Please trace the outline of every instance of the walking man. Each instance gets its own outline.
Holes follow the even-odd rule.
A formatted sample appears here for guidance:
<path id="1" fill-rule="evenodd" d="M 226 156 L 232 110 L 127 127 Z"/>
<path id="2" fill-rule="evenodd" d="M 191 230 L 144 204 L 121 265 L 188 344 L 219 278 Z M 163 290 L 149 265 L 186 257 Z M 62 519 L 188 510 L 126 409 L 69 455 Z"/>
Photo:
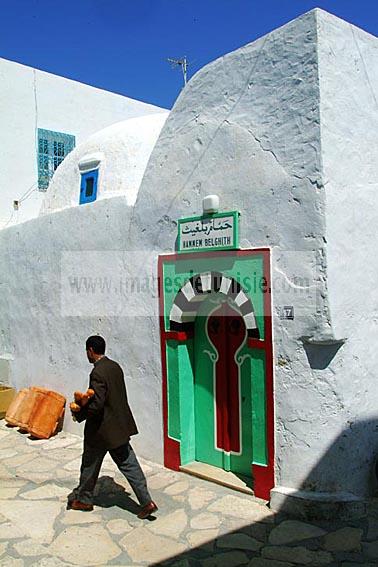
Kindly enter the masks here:
<path id="1" fill-rule="evenodd" d="M 128 404 L 123 372 L 119 364 L 105 356 L 106 341 L 100 336 L 90 336 L 86 342 L 86 350 L 88 359 L 94 366 L 90 376 L 89 387 L 95 391 L 94 395 L 83 408 L 73 414 L 78 422 L 86 420 L 84 432 L 84 447 L 83 451 L 79 485 L 68 497 L 68 509 L 87 511 L 93 511 L 93 494 L 103 460 L 108 450 L 112 458 L 131 486 L 140 504 L 141 509 L 137 516 L 143 520 L 158 509 L 148 492 L 146 479 L 130 443 L 130 436 L 138 433 L 132 413 Z"/>

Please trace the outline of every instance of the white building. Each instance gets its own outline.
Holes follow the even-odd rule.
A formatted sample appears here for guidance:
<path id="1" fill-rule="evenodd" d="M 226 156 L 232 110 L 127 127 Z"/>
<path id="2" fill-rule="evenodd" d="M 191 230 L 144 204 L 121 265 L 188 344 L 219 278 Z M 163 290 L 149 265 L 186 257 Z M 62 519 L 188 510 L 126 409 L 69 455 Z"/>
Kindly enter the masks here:
<path id="1" fill-rule="evenodd" d="M 0 228 L 24 221 L 37 216 L 51 177 L 65 155 L 95 132 L 119 121 L 159 113 L 167 113 L 164 109 L 81 83 L 0 58 Z"/>
<path id="2" fill-rule="evenodd" d="M 70 397 L 73 390 L 87 387 L 88 366 L 83 348 L 88 335 L 99 333 L 107 339 L 110 356 L 124 366 L 129 397 L 141 433 L 134 442 L 141 455 L 176 469 L 193 461 L 239 473 L 248 472 L 257 496 L 270 499 L 273 509 L 301 510 L 304 515 L 363 513 L 363 501 L 374 489 L 374 463 L 378 452 L 377 325 L 377 249 L 378 39 L 321 10 L 314 10 L 262 38 L 223 57 L 200 70 L 183 91 L 165 122 L 165 116 L 131 119 L 95 134 L 65 160 L 46 194 L 41 216 L 0 232 L 0 358 L 11 382 L 18 388 L 33 384 L 55 389 Z M 240 220 L 240 240 L 228 251 L 209 248 L 187 254 L 178 251 L 178 220 L 200 214 L 203 196 L 218 193 L 222 209 Z M 218 397 L 219 359 L 240 382 L 223 399 Z M 222 446 L 218 442 L 225 423 L 215 415 L 219 399 L 225 416 L 236 415 L 232 433 Z M 210 319 L 216 308 L 229 305 L 235 325 L 229 329 L 222 314 L 212 329 Z M 218 352 L 209 333 L 217 329 L 230 330 Z M 202 218 L 193 220 L 193 234 L 204 232 Z M 64 427 L 79 431 L 67 414 Z M 259 285 L 246 287 L 246 277 Z M 159 264 L 160 287 L 155 286 Z M 185 235 L 192 231 L 188 220 Z"/>

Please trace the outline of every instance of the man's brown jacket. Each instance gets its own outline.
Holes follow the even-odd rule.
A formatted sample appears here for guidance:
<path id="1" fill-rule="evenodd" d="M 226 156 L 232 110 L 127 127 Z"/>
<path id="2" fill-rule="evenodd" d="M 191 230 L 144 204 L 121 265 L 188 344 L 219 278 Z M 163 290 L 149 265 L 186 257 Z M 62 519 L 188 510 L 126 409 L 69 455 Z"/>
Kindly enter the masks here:
<path id="1" fill-rule="evenodd" d="M 80 422 L 86 420 L 84 432 L 84 440 L 86 444 L 101 449 L 113 449 L 127 443 L 130 437 L 138 432 L 131 410 L 128 404 L 123 372 L 119 364 L 105 356 L 96 362 L 90 375 L 89 388 L 93 389 L 95 393 L 86 406 L 74 416 Z"/>

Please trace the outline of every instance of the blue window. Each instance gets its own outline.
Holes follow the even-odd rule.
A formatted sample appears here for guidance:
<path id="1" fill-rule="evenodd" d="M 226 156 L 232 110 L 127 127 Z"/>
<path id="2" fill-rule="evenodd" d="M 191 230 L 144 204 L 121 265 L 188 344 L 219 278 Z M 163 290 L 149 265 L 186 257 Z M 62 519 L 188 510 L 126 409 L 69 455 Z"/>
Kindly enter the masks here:
<path id="1" fill-rule="evenodd" d="M 97 196 L 98 173 L 98 169 L 92 171 L 86 172 L 81 174 L 80 197 L 80 204 L 89 203 L 95 201 Z"/>
<path id="2" fill-rule="evenodd" d="M 67 154 L 73 150 L 75 146 L 75 136 L 58 132 L 42 129 L 38 129 L 38 189 L 41 191 L 46 191 L 50 181 L 55 171 Z"/>

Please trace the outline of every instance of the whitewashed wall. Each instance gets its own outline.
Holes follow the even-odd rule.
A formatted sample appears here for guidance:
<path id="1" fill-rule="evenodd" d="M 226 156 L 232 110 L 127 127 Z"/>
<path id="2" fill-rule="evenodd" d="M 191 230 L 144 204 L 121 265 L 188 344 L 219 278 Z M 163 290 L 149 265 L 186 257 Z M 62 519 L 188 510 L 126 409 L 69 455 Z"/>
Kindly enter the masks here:
<path id="1" fill-rule="evenodd" d="M 130 397 L 142 434 L 136 442 L 142 455 L 162 459 L 161 375 L 156 293 L 151 289 L 119 299 L 112 286 L 104 295 L 74 297 L 66 275 L 107 274 L 113 282 L 122 274 L 144 276 L 152 275 L 159 251 L 174 251 L 178 218 L 200 213 L 202 196 L 214 192 L 220 196 L 222 209 L 241 210 L 241 242 L 244 247 L 269 246 L 272 250 L 276 441 L 276 483 L 284 487 L 319 493 L 366 495 L 369 491 L 374 455 L 377 449 L 376 405 L 376 262 L 373 255 L 378 243 L 374 218 L 376 171 L 372 163 L 372 150 L 376 145 L 376 134 L 368 130 L 376 123 L 375 89 L 376 39 L 316 9 L 257 41 L 208 65 L 189 82 L 168 118 L 151 155 L 134 208 L 127 207 L 125 197 L 106 199 L 85 207 L 73 207 L 0 232 L 0 263 L 7 268 L 0 274 L 0 312 L 2 316 L 0 354 L 11 356 L 11 375 L 17 386 L 40 381 L 69 394 L 73 388 L 84 386 L 88 369 L 84 356 L 84 339 L 93 332 L 102 332 L 109 341 L 110 354 L 127 368 Z M 286 321 L 279 318 L 283 305 L 294 305 L 295 321 Z M 365 303 L 372 304 L 364 319 L 361 313 Z M 361 268 L 367 290 L 361 293 Z M 349 127 L 354 120 L 362 120 L 360 127 Z M 360 199 L 351 194 L 357 185 Z M 102 263 L 101 250 L 110 261 Z M 348 338 L 344 346 L 334 340 Z"/>
<path id="2" fill-rule="evenodd" d="M 114 123 L 131 118 L 154 114 L 163 110 L 158 107 L 35 69 L 10 61 L 0 59 L 0 186 L 0 228 L 5 226 L 11 217 L 13 209 L 13 200 L 18 199 L 31 187 L 37 183 L 38 174 L 37 163 L 37 140 L 36 129 L 41 128 L 75 135 L 77 145 L 92 134 Z M 43 192 L 35 191 L 30 198 L 22 203 L 19 211 L 13 215 L 11 223 L 20 222 L 37 216 L 44 196 Z"/>
<path id="3" fill-rule="evenodd" d="M 141 335 L 140 329 L 146 327 L 141 321 L 157 318 L 157 309 L 151 313 L 152 301 L 146 301 L 145 294 L 128 293 L 127 279 L 136 276 L 137 265 L 142 263 L 145 274 L 148 262 L 140 253 L 137 257 L 128 255 L 128 233 L 131 210 L 124 196 L 104 199 L 87 206 L 74 207 L 29 221 L 0 231 L 0 264 L 6 268 L 0 272 L 0 357 L 9 360 L 10 381 L 17 389 L 31 385 L 39 385 L 59 391 L 70 401 L 75 390 L 82 390 L 88 388 L 88 377 L 92 367 L 86 359 L 85 340 L 91 334 L 102 334 L 108 343 L 107 355 L 122 364 L 130 402 L 140 433 L 132 443 L 145 458 L 162 461 L 161 378 L 157 368 L 160 364 L 160 348 L 149 330 Z M 83 426 L 73 422 L 68 411 L 64 423 L 65 429 L 80 434 Z M 139 303 L 135 306 L 130 305 L 133 299 Z M 155 272 L 155 266 L 151 266 L 151 274 Z"/>
<path id="4" fill-rule="evenodd" d="M 151 153 L 169 112 L 160 113 L 126 120 L 108 127 L 91 136 L 70 153 L 55 173 L 41 206 L 41 214 L 46 214 L 79 204 L 81 176 L 78 165 L 80 161 L 87 156 L 96 156 L 100 159 L 97 196 L 97 200 L 110 197 L 124 195 L 127 205 L 131 206 L 135 204 L 139 188 Z"/>
<path id="5" fill-rule="evenodd" d="M 266 36 L 208 65 L 191 80 L 172 110 L 152 155 L 137 200 L 131 234 L 133 244 L 140 247 L 140 227 L 144 228 L 144 246 L 173 249 L 177 218 L 200 212 L 202 196 L 217 192 L 223 210 L 241 210 L 241 241 L 244 246 L 270 246 L 272 251 L 276 440 L 276 483 L 280 486 L 314 493 L 329 492 L 342 499 L 346 492 L 361 496 L 372 490 L 374 458 L 378 452 L 375 367 L 378 363 L 374 345 L 377 339 L 375 294 L 376 264 L 369 252 L 378 246 L 374 220 L 377 202 L 375 161 L 377 108 L 374 104 L 376 39 L 321 11 L 314 10 Z M 359 199 L 343 197 L 342 177 L 353 171 L 349 193 L 358 181 Z M 372 311 L 365 318 L 365 332 L 359 336 L 358 329 L 362 323 L 361 309 L 367 292 Z M 295 321 L 279 319 L 284 305 L 294 305 Z M 368 290 L 361 296 L 361 274 L 359 269 L 363 264 Z M 353 40 L 353 30 L 359 38 L 361 51 L 368 57 L 363 61 Z M 354 150 L 344 153 L 344 135 Z M 352 268 L 347 269 L 345 253 L 353 259 Z M 351 329 L 348 317 L 359 322 L 356 329 Z M 361 112 L 364 119 L 360 126 L 353 125 Z M 365 194 L 371 209 L 366 217 Z M 361 222 L 353 222 L 352 205 L 356 216 Z M 348 337 L 346 346 L 336 341 Z M 361 103 L 368 103 L 362 111 L 357 110 Z M 365 168 L 362 177 L 358 174 L 362 164 Z M 153 332 L 158 336 L 157 320 Z M 343 89 L 344 82 L 352 91 Z"/>

